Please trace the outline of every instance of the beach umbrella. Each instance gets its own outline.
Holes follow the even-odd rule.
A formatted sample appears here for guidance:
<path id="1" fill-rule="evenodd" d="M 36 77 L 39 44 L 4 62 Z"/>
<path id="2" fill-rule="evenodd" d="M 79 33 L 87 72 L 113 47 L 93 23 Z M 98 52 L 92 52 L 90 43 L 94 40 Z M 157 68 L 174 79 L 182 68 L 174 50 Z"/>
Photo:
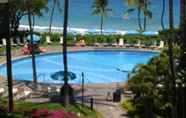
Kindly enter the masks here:
<path id="1" fill-rule="evenodd" d="M 54 73 L 51 75 L 51 78 L 54 80 L 62 80 L 60 81 L 64 80 L 64 71 L 59 71 Z M 73 80 L 76 79 L 76 74 L 72 72 L 68 72 L 67 75 L 67 76 L 69 80 Z"/>
<path id="2" fill-rule="evenodd" d="M 39 35 L 33 34 L 33 43 L 36 44 L 40 42 L 41 38 Z M 29 34 L 27 37 L 27 40 L 30 44 L 31 42 L 31 38 Z"/>

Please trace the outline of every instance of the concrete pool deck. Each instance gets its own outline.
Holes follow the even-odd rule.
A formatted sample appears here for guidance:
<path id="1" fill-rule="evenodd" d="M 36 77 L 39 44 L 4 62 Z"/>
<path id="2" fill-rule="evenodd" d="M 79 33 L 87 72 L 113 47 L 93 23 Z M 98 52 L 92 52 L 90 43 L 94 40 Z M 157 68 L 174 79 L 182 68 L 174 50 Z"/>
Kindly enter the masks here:
<path id="1" fill-rule="evenodd" d="M 141 51 L 158 52 L 161 50 L 156 50 L 144 48 L 133 48 L 117 47 L 112 47 L 114 46 L 107 47 L 103 47 L 87 46 L 83 47 L 75 46 L 68 46 L 67 49 L 67 51 L 80 51 L 95 50 L 121 50 L 136 51 Z M 45 45 L 47 46 L 43 46 L 47 51 L 46 53 L 58 52 L 62 52 L 62 46 L 60 45 Z M 24 57 L 29 55 L 23 55 L 21 51 L 21 47 L 17 49 L 14 49 L 12 52 L 12 58 L 14 59 L 18 57 Z M 4 56 L 0 56 L 0 63 L 2 63 L 6 61 L 6 57 Z"/>

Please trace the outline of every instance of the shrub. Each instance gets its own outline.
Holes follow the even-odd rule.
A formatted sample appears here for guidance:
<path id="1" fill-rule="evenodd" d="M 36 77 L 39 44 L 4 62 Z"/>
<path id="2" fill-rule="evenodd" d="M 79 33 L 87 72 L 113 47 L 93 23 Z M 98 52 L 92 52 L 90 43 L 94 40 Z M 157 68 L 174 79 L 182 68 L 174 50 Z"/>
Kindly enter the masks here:
<path id="1" fill-rule="evenodd" d="M 133 105 L 132 106 L 132 101 L 128 99 L 126 100 L 122 103 L 122 107 L 126 109 L 128 112 L 132 112 L 136 110 L 135 109 Z"/>
<path id="2" fill-rule="evenodd" d="M 75 113 L 69 112 L 67 112 L 62 109 L 53 110 L 49 111 L 48 109 L 37 109 L 33 110 L 32 114 L 34 115 L 31 117 L 36 118 L 78 118 L 78 117 Z"/>

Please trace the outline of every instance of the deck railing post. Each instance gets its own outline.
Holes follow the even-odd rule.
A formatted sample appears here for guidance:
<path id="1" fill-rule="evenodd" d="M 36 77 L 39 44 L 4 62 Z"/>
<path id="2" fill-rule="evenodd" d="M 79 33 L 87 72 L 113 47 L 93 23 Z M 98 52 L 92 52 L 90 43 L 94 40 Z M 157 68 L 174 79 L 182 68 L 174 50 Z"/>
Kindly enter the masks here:
<path id="1" fill-rule="evenodd" d="M 93 109 L 94 99 L 92 98 L 90 98 L 90 107 L 92 111 Z"/>

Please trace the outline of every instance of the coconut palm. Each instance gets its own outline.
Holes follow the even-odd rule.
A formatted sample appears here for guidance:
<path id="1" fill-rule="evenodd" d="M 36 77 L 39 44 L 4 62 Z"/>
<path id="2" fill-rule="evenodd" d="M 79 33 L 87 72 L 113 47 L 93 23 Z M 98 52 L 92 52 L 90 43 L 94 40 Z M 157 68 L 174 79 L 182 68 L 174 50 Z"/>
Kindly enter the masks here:
<path id="1" fill-rule="evenodd" d="M 161 20 L 161 26 L 163 31 L 165 29 L 164 22 L 165 9 L 165 5 L 167 4 L 165 4 L 166 0 L 162 0 L 162 7 Z"/>
<path id="2" fill-rule="evenodd" d="M 185 63 L 186 56 L 185 51 L 186 53 L 186 37 L 185 39 L 186 35 L 185 36 L 186 28 L 186 1 L 184 0 L 180 0 L 180 23 L 181 35 L 182 33 L 181 38 L 181 53 L 180 58 L 179 73 L 179 78 L 182 78 L 182 81 L 185 81 L 181 84 L 185 84 L 186 80 L 186 61 Z M 186 115 L 185 111 L 186 107 L 185 108 L 186 104 L 185 100 L 186 98 L 186 87 L 182 88 L 178 91 L 182 91 L 181 98 L 181 100 L 179 100 L 180 105 L 182 109 L 179 109 L 182 111 L 179 113 L 177 113 L 181 116 L 177 116 L 182 118 L 186 117 Z"/>
<path id="3" fill-rule="evenodd" d="M 50 15 L 50 19 L 49 30 L 49 35 L 51 33 L 51 29 L 53 21 L 54 12 L 56 7 L 58 8 L 59 12 L 62 12 L 61 5 L 61 1 L 59 0 L 52 0 L 52 6 Z"/>
<path id="4" fill-rule="evenodd" d="M 8 112 L 10 112 L 10 113 L 14 111 L 14 107 L 13 94 L 13 87 L 12 70 L 12 62 L 11 58 L 12 60 L 11 49 L 11 45 L 10 32 L 9 34 L 10 29 L 10 25 L 9 25 L 11 17 L 9 16 L 10 14 L 10 12 L 6 12 L 10 10 L 9 6 L 7 5 L 11 3 L 8 1 L 6 2 L 5 0 L 5 3 L 1 3 L 0 1 L 0 5 L 1 19 L 1 25 L 2 29 L 0 30 L 1 38 L 4 37 L 7 39 L 6 42 L 7 46 L 6 44 L 6 57 L 7 65 L 6 63 L 7 67 L 7 78 L 8 94 Z"/>
<path id="5" fill-rule="evenodd" d="M 180 26 L 183 26 L 184 24 L 185 19 L 186 21 L 186 4 L 185 0 L 180 0 Z"/>
<path id="6" fill-rule="evenodd" d="M 170 75 L 171 84 L 170 84 L 173 91 L 172 90 L 172 95 L 171 95 L 173 99 L 172 100 L 173 107 L 172 110 L 172 117 L 175 118 L 177 117 L 176 112 L 176 108 L 177 110 L 176 105 L 176 97 L 175 99 L 176 95 L 175 80 L 176 76 L 175 73 L 173 53 L 173 44 L 172 39 L 173 41 L 171 34 L 169 34 L 170 36 L 168 38 L 168 51 L 169 59 L 170 73 L 171 77 Z M 173 6 L 174 8 L 173 1 L 174 0 L 169 0 L 169 27 L 170 31 L 174 30 L 174 15 L 173 15 L 174 13 Z"/>
<path id="7" fill-rule="evenodd" d="M 29 29 L 30 29 L 29 33 L 31 41 L 32 49 L 31 53 L 32 57 L 32 64 L 33 74 L 33 78 L 34 88 L 37 89 L 37 74 L 36 65 L 35 54 L 35 50 L 33 44 L 33 34 L 34 16 L 35 15 L 41 16 L 42 14 L 42 9 L 46 8 L 47 0 L 24 0 L 24 5 L 22 9 L 28 16 Z"/>
<path id="8" fill-rule="evenodd" d="M 68 14 L 69 4 L 69 0 L 65 0 L 64 3 L 64 19 L 63 34 L 64 38 L 63 45 L 63 55 L 64 71 L 64 83 L 63 90 L 64 88 L 64 93 L 62 93 L 64 96 L 64 103 L 65 107 L 68 107 L 70 102 L 70 94 L 69 96 L 70 85 L 68 83 L 68 67 L 67 63 L 68 65 L 67 60 L 67 35 L 68 19 Z"/>
<path id="9" fill-rule="evenodd" d="M 104 17 L 107 16 L 108 12 L 112 10 L 108 8 L 108 0 L 95 0 L 93 1 L 92 10 L 93 8 L 92 13 L 94 15 L 100 15 L 101 19 L 100 20 L 100 32 L 102 36 L 103 28 Z"/>
<path id="10" fill-rule="evenodd" d="M 125 3 L 130 7 L 126 12 L 127 16 L 130 12 L 136 11 L 134 10 L 137 10 L 137 14 L 138 22 L 139 29 L 137 29 L 141 32 L 145 31 L 146 29 L 147 18 L 152 18 L 152 14 L 148 7 L 149 3 L 150 4 L 149 0 L 125 0 Z M 142 27 L 141 15 L 143 12 L 144 20 L 143 26 Z"/>

